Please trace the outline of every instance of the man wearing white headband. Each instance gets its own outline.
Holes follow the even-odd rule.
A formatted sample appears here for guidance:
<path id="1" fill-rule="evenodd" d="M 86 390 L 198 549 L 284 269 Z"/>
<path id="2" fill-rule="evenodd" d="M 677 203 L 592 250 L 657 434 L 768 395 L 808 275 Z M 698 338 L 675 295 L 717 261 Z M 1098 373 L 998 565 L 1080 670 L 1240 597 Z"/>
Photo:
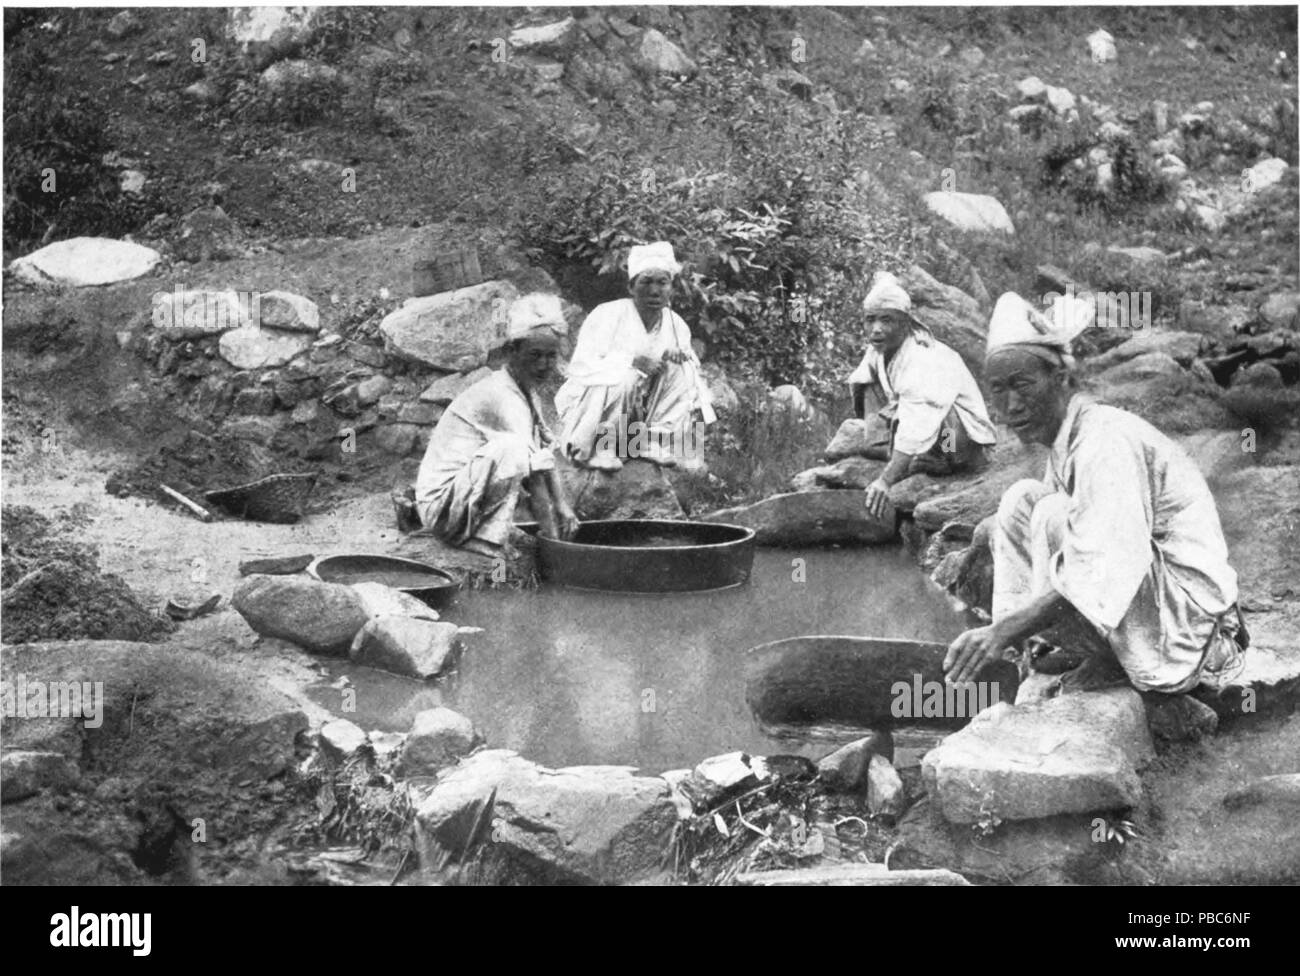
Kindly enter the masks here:
<path id="1" fill-rule="evenodd" d="M 940 342 L 912 317 L 912 300 L 892 273 L 878 272 L 862 305 L 870 347 L 849 379 L 857 416 L 867 418 L 868 455 L 890 461 L 866 491 L 866 508 L 875 519 L 883 517 L 891 485 L 913 473 L 945 474 L 978 467 L 984 462 L 986 448 L 995 443 L 996 435 L 977 384 L 957 352 Z"/>
<path id="2" fill-rule="evenodd" d="M 1212 728 L 1215 715 L 1204 705 L 1178 693 L 1224 683 L 1249 642 L 1237 608 L 1237 577 L 1230 564 L 1214 500 L 1201 474 L 1182 449 L 1147 422 L 1123 410 L 1095 403 L 1077 391 L 1070 372 L 1069 344 L 1090 318 L 1060 303 L 1046 316 L 1010 292 L 999 299 L 989 327 L 985 373 L 996 411 L 1022 440 L 1051 448 L 1044 480 L 1017 482 L 1004 495 L 990 531 L 994 566 L 992 625 L 963 633 L 951 646 L 944 666 L 952 682 L 971 680 L 979 667 L 1037 634 L 1063 646 L 1049 657 L 1083 656 L 1084 662 L 1060 680 L 1064 691 L 1128 682 L 1145 695 L 1154 730 Z"/>
<path id="3" fill-rule="evenodd" d="M 558 296 L 534 293 L 514 301 L 508 312 L 504 365 L 454 398 L 434 429 L 416 480 L 416 506 L 425 527 L 444 541 L 491 557 L 501 553 L 509 540 L 521 487 L 527 486 L 533 513 L 543 534 L 567 539 L 576 530 L 577 520 L 556 474 L 551 435 L 537 401 L 540 388 L 553 376 L 566 326 Z"/>
<path id="4" fill-rule="evenodd" d="M 600 305 L 584 320 L 568 371 L 567 381 L 556 395 L 563 451 L 578 465 L 612 472 L 622 467 L 621 454 L 671 466 L 680 462 L 696 442 L 686 431 L 697 408 L 706 424 L 715 420 L 710 395 L 699 373 L 699 360 L 692 348 L 690 328 L 669 308 L 673 279 L 681 270 L 668 241 L 632 247 L 628 257 L 629 297 Z"/>

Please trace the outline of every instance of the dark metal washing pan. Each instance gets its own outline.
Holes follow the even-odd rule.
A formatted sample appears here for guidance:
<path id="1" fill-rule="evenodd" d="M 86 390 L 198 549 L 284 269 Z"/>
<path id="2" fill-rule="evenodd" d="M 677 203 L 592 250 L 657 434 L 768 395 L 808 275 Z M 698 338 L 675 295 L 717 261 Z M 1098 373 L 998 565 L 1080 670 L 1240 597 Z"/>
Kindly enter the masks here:
<path id="1" fill-rule="evenodd" d="M 754 554 L 754 531 L 729 524 L 665 520 L 598 520 L 583 522 L 572 539 L 565 541 L 538 536 L 538 560 L 543 579 L 575 588 L 632 592 L 674 592 L 712 590 L 744 584 L 750 577 Z"/>

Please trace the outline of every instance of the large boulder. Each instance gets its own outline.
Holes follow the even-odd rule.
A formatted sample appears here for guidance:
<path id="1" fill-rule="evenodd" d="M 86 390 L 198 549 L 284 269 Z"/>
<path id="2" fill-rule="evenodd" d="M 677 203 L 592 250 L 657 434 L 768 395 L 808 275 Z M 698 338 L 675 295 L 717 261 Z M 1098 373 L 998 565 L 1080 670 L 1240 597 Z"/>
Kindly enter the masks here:
<path id="1" fill-rule="evenodd" d="M 1016 706 L 1001 703 L 980 713 L 967 727 L 948 737 L 925 757 L 921 766 L 928 794 L 948 822 L 973 825 L 991 819 L 1020 820 L 1072 813 L 1120 809 L 1135 806 L 1142 796 L 1137 770 L 1152 758 L 1154 750 L 1141 697 L 1130 688 L 1072 694 Z"/>
<path id="2" fill-rule="evenodd" d="M 908 292 L 914 304 L 913 313 L 942 342 L 955 350 L 976 377 L 982 372 L 987 336 L 987 316 L 982 310 L 977 300 L 955 286 L 943 284 L 918 266 L 913 265 L 900 275 L 900 283 Z"/>
<path id="3" fill-rule="evenodd" d="M 923 198 L 925 204 L 931 212 L 958 230 L 975 233 L 1015 234 L 1015 229 L 1010 217 L 1002 204 L 992 196 L 950 191 L 936 191 L 925 194 Z"/>
<path id="4" fill-rule="evenodd" d="M 780 494 L 749 505 L 726 509 L 702 516 L 703 520 L 740 525 L 755 530 L 756 544 L 770 546 L 792 546 L 846 544 L 871 545 L 892 542 L 898 537 L 894 520 L 879 521 L 867 516 L 862 492 L 852 490 L 815 490 Z"/>
<path id="5" fill-rule="evenodd" d="M 835 462 L 853 456 L 864 456 L 868 446 L 866 420 L 851 417 L 843 422 L 823 452 L 823 457 L 829 462 Z"/>
<path id="6" fill-rule="evenodd" d="M 362 599 L 351 586 L 322 582 L 298 576 L 273 576 L 251 575 L 240 582 L 233 593 L 231 605 L 259 635 L 285 639 L 317 654 L 345 654 L 368 619 Z"/>
<path id="7" fill-rule="evenodd" d="M 484 366 L 467 373 L 451 373 L 435 380 L 419 395 L 421 401 L 438 405 L 447 405 L 457 396 L 481 380 L 487 378 L 492 372 L 488 367 Z"/>
<path id="8" fill-rule="evenodd" d="M 1171 331 L 1144 331 L 1133 336 L 1117 346 L 1091 360 L 1089 364 L 1093 369 L 1101 371 L 1148 354 L 1157 353 L 1167 356 L 1183 367 L 1188 367 L 1200 352 L 1203 336 L 1193 332 Z"/>
<path id="9" fill-rule="evenodd" d="M 94 237 L 78 237 L 53 243 L 11 262 L 9 270 L 21 280 L 37 286 L 58 286 L 81 287 L 112 284 L 138 278 L 151 272 L 161 259 L 161 255 L 153 249 L 134 243 Z"/>
<path id="10" fill-rule="evenodd" d="M 506 866 L 513 879 L 538 883 L 618 884 L 638 880 L 656 872 L 678 817 L 665 779 L 637 776 L 631 767 L 591 766 L 551 769 L 535 765 L 509 750 L 485 750 L 472 755 L 447 772 L 416 807 L 416 838 L 422 864 L 438 864 L 446 852 L 461 853 L 476 843 L 489 843 L 488 856 L 494 863 Z"/>
<path id="11" fill-rule="evenodd" d="M 685 515 L 667 475 L 663 469 L 649 461 L 629 459 L 620 471 L 611 473 L 565 466 L 560 470 L 563 484 L 578 517 L 583 520 L 602 519 L 683 519 Z"/>
<path id="12" fill-rule="evenodd" d="M 913 510 L 913 517 L 917 525 L 928 532 L 935 532 L 950 523 L 957 522 L 973 528 L 986 518 L 996 512 L 1002 495 L 1014 483 L 1025 478 L 1040 478 L 1043 472 L 1044 451 L 1017 443 L 1014 434 L 999 431 L 1000 439 L 992 464 L 982 472 L 942 479 L 940 491 L 918 502 Z"/>
<path id="13" fill-rule="evenodd" d="M 395 614 L 371 617 L 357 633 L 349 650 L 349 657 L 354 663 L 388 671 L 395 674 L 421 679 L 436 677 L 454 665 L 461 651 L 461 645 L 457 638 L 459 629 L 455 624 Z"/>
<path id="14" fill-rule="evenodd" d="M 400 308 L 386 316 L 380 324 L 380 331 L 389 350 L 401 356 L 444 370 L 466 372 L 486 365 L 490 352 L 504 340 L 507 309 L 518 295 L 516 288 L 507 281 L 490 281 L 461 289 L 407 300 Z"/>
<path id="15" fill-rule="evenodd" d="M 746 701 L 760 727 L 774 733 L 811 725 L 835 725 L 875 730 L 901 725 L 956 729 L 966 722 L 980 707 L 1014 699 L 1019 685 L 1016 667 L 1008 661 L 991 662 L 979 671 L 974 688 L 949 690 L 944 686 L 942 665 L 947 645 L 926 642 L 827 636 L 811 636 L 777 641 L 751 649 L 744 658 Z"/>

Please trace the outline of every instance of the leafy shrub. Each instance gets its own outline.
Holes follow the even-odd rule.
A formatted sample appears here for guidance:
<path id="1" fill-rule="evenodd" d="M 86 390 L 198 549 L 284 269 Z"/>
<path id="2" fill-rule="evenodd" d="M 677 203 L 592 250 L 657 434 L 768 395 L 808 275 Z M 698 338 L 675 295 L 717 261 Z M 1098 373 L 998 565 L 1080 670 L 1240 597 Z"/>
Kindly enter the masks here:
<path id="1" fill-rule="evenodd" d="M 87 235 L 117 236 L 135 227 L 142 215 L 142 205 L 120 193 L 116 169 L 103 164 L 103 155 L 112 148 L 107 127 L 108 114 L 100 98 L 67 86 L 59 70 L 44 59 L 36 44 L 12 47 L 7 53 L 4 117 L 4 231 L 7 247 L 25 248 L 59 238 Z M 52 171 L 53 191 L 47 190 Z"/>
<path id="2" fill-rule="evenodd" d="M 629 152 L 621 161 L 562 184 L 516 221 L 517 234 L 535 258 L 560 277 L 575 264 L 603 277 L 622 273 L 630 245 L 660 239 L 670 240 L 687 266 L 673 304 L 708 348 L 709 357 L 768 384 L 794 383 L 816 397 L 838 386 L 850 367 L 843 353 L 857 341 L 857 307 L 873 269 L 903 263 L 911 251 L 911 228 L 902 209 L 891 204 L 868 206 L 854 177 L 866 154 L 865 133 L 792 98 L 766 90 L 745 63 L 721 57 L 707 71 L 708 94 L 685 107 L 702 115 L 701 128 L 719 133 L 728 153 L 709 158 L 709 145 L 701 140 L 697 172 L 669 174 L 647 154 Z"/>

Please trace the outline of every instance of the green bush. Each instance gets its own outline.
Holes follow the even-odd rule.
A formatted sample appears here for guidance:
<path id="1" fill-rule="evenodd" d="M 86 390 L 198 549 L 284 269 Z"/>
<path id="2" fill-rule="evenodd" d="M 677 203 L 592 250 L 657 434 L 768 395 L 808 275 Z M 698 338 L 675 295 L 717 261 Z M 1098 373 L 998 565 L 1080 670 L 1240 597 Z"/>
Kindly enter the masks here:
<path id="1" fill-rule="evenodd" d="M 858 306 L 873 269 L 903 265 L 912 253 L 911 228 L 904 210 L 892 204 L 869 206 L 854 178 L 868 153 L 864 133 L 817 107 L 763 87 L 745 62 L 722 56 L 708 68 L 708 97 L 684 98 L 686 111 L 699 112 L 701 129 L 716 132 L 725 153 L 701 138 L 695 173 L 670 173 L 651 155 L 634 151 L 557 185 L 516 221 L 517 234 L 534 257 L 560 278 L 576 264 L 604 276 L 622 274 L 630 245 L 660 239 L 670 240 L 687 266 L 673 305 L 707 346 L 709 357 L 767 384 L 794 383 L 815 397 L 838 387 L 851 366 L 844 354 L 858 343 Z"/>

